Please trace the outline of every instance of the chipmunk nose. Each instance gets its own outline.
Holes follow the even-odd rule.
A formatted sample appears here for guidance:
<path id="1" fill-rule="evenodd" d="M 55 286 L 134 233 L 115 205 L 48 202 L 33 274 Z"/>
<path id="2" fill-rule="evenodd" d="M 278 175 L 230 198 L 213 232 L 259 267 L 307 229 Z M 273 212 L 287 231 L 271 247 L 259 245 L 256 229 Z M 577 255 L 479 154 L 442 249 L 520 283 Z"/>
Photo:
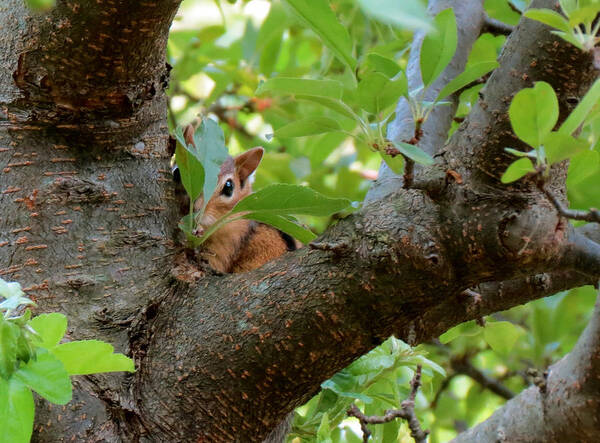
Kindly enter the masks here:
<path id="1" fill-rule="evenodd" d="M 202 237 L 200 236 L 204 235 L 205 230 L 204 229 L 202 226 L 198 226 L 194 229 L 193 234 L 194 235 L 198 237 Z"/>

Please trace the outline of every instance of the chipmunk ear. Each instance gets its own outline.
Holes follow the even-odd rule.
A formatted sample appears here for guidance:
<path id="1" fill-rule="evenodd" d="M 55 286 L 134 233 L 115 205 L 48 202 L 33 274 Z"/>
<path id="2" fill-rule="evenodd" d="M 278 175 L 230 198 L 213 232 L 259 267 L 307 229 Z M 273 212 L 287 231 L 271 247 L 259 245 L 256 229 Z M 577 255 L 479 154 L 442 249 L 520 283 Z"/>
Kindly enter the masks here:
<path id="1" fill-rule="evenodd" d="M 194 140 L 193 137 L 195 130 L 193 125 L 191 124 L 190 124 L 185 127 L 184 132 L 184 138 L 185 142 L 189 145 L 195 146 Z"/>
<path id="2" fill-rule="evenodd" d="M 240 182 L 242 188 L 248 178 L 257 168 L 263 156 L 264 152 L 264 148 L 260 147 L 255 147 L 235 157 L 235 169 L 238 175 Z"/>

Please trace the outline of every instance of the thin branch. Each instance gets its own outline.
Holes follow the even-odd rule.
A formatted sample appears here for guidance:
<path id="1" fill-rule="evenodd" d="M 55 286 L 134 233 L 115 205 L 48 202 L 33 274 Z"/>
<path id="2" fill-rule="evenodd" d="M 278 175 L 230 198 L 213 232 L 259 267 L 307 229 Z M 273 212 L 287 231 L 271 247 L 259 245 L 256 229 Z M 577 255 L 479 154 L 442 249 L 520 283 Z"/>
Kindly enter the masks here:
<path id="1" fill-rule="evenodd" d="M 588 211 L 574 210 L 566 208 L 554 194 L 544 186 L 543 182 L 538 186 L 544 193 L 556 209 L 560 215 L 566 218 L 583 221 L 593 222 L 600 223 L 600 212 L 598 209 L 592 208 Z"/>
<path id="2" fill-rule="evenodd" d="M 486 15 L 482 29 L 482 33 L 490 33 L 494 35 L 504 35 L 508 36 L 514 31 L 514 27 L 504 23 L 496 19 L 490 17 Z"/>
<path id="3" fill-rule="evenodd" d="M 459 358 L 457 359 L 451 359 L 450 362 L 452 369 L 458 374 L 466 375 L 475 381 L 483 387 L 489 390 L 499 396 L 507 400 L 513 398 L 515 394 L 503 384 L 487 375 L 477 368 L 466 358 Z"/>
<path id="4" fill-rule="evenodd" d="M 429 407 L 433 410 L 436 408 L 438 403 L 441 396 L 450 385 L 451 381 L 459 374 L 456 373 L 452 373 L 447 376 L 442 382 L 439 388 L 436 393 L 434 398 Z"/>
<path id="5" fill-rule="evenodd" d="M 421 373 L 422 367 L 418 365 L 411 383 L 411 392 L 408 398 L 402 402 L 401 409 L 391 410 L 387 410 L 383 416 L 367 416 L 361 412 L 355 404 L 352 404 L 350 408 L 347 412 L 348 415 L 356 417 L 359 421 L 363 432 L 363 442 L 367 443 L 371 433 L 366 424 L 380 424 L 389 422 L 397 418 L 402 418 L 407 420 L 413 439 L 418 443 L 425 443 L 428 435 L 429 431 L 422 429 L 419 421 L 414 411 L 414 407 L 416 395 L 421 383 Z"/>

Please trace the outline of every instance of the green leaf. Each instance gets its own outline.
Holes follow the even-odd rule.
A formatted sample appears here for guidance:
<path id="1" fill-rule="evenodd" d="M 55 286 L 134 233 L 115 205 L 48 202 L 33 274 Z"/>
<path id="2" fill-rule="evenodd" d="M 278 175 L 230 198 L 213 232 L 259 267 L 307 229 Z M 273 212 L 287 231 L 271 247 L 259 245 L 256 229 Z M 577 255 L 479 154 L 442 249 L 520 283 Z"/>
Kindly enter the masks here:
<path id="1" fill-rule="evenodd" d="M 284 2 L 290 6 L 305 24 L 311 28 L 321 39 L 324 44 L 344 63 L 354 72 L 357 63 L 352 54 L 352 42 L 346 28 L 337 19 L 328 1 L 321 0 L 317 1 L 312 0 L 284 0 Z"/>
<path id="2" fill-rule="evenodd" d="M 330 436 L 330 428 L 328 414 L 329 413 L 325 412 L 322 417 L 320 425 L 317 431 L 317 437 L 316 441 L 319 443 L 332 443 Z"/>
<path id="3" fill-rule="evenodd" d="M 434 163 L 434 159 L 428 154 L 418 147 L 414 145 L 403 142 L 393 142 L 393 144 L 402 154 L 411 159 L 417 163 L 425 165 L 431 165 Z"/>
<path id="4" fill-rule="evenodd" d="M 387 165 L 395 174 L 400 175 L 403 173 L 404 167 L 404 159 L 402 155 L 391 156 L 391 155 L 385 153 L 380 151 L 380 155 Z"/>
<path id="5" fill-rule="evenodd" d="M 475 81 L 499 66 L 498 62 L 494 61 L 487 61 L 485 62 L 477 63 L 470 66 L 463 72 L 450 81 L 440 92 L 436 100 L 437 101 L 449 96 L 469 84 Z"/>
<path id="6" fill-rule="evenodd" d="M 35 360 L 33 359 L 19 369 L 14 375 L 18 379 L 30 388 L 49 401 L 56 404 L 66 404 L 71 400 L 72 394 L 72 388 L 70 379 L 61 361 L 49 352 L 38 352 Z"/>
<path id="7" fill-rule="evenodd" d="M 600 154 L 595 151 L 585 151 L 573 157 L 570 162 L 568 171 L 567 186 L 570 187 L 579 184 L 592 175 L 597 172 L 600 167 Z"/>
<path id="8" fill-rule="evenodd" d="M 245 215 L 244 218 L 258 221 L 270 225 L 295 238 L 304 244 L 309 243 L 316 238 L 316 235 L 308 229 L 282 216 L 269 213 L 259 212 L 251 212 Z"/>
<path id="9" fill-rule="evenodd" d="M 502 176 L 500 181 L 505 184 L 513 182 L 521 178 L 527 174 L 535 171 L 535 170 L 531 161 L 529 158 L 522 158 L 517 160 L 510 165 Z"/>
<path id="10" fill-rule="evenodd" d="M 65 315 L 58 313 L 49 313 L 47 314 L 40 314 L 29 321 L 28 324 L 38 333 L 42 340 L 39 346 L 49 349 L 57 345 L 63 337 L 66 331 L 67 325 L 67 319 Z"/>
<path id="11" fill-rule="evenodd" d="M 366 14 L 373 17 L 383 23 L 395 26 L 402 29 L 432 31 L 431 21 L 427 13 L 424 5 L 418 0 L 404 0 L 401 2 L 394 0 L 357 0 L 360 6 Z"/>
<path id="12" fill-rule="evenodd" d="M 274 77 L 260 84 L 256 91 L 257 95 L 268 93 L 275 95 L 279 95 L 298 94 L 307 96 L 324 97 L 339 100 L 342 98 L 343 88 L 340 82 L 332 80 L 321 80 L 298 78 L 278 77 Z"/>
<path id="13" fill-rule="evenodd" d="M 187 145 L 184 139 L 182 130 L 179 126 L 175 131 L 175 136 L 177 141 L 176 152 L 176 160 L 179 170 L 182 184 L 191 200 L 195 201 L 202 193 L 205 172 L 202 164 L 195 154 L 192 147 Z"/>
<path id="14" fill-rule="evenodd" d="M 588 147 L 588 143 L 583 140 L 575 138 L 565 133 L 557 132 L 551 132 L 544 140 L 544 150 L 548 164 L 557 163 L 571 157 L 576 154 L 585 151 Z"/>
<path id="15" fill-rule="evenodd" d="M 531 146 L 537 148 L 542 144 L 546 136 L 551 132 L 557 121 L 559 113 L 558 102 L 556 95 L 552 87 L 547 82 L 537 82 L 533 88 L 526 88 L 518 92 L 512 100 L 509 110 L 510 121 L 514 132 L 519 138 Z"/>
<path id="16" fill-rule="evenodd" d="M 322 117 L 309 117 L 295 121 L 283 126 L 274 132 L 274 135 L 280 138 L 287 138 L 308 136 L 313 135 L 336 131 L 340 130 L 341 127 L 337 121 L 331 118 L 320 116 Z"/>
<path id="17" fill-rule="evenodd" d="M 397 78 L 392 80 L 388 78 L 383 74 L 378 72 L 373 72 L 366 75 L 358 84 L 358 97 L 361 107 L 368 112 L 375 114 L 384 110 L 388 107 L 395 104 L 401 96 L 407 92 L 407 81 L 404 74 L 400 73 Z"/>
<path id="18" fill-rule="evenodd" d="M 507 354 L 512 351 L 514 346 L 517 341 L 525 332 L 523 329 L 507 321 L 499 321 L 497 322 L 487 322 L 484 328 L 484 339 L 494 351 L 503 354 Z"/>
<path id="19" fill-rule="evenodd" d="M 553 34 L 558 36 L 574 46 L 579 49 L 583 51 L 585 50 L 583 45 L 582 42 L 577 39 L 573 34 L 569 32 L 569 33 L 561 31 L 551 31 L 551 34 Z"/>
<path id="20" fill-rule="evenodd" d="M 452 328 L 444 333 L 445 334 L 440 335 L 439 339 L 442 344 L 446 344 L 457 338 L 461 336 L 473 336 L 477 335 L 481 332 L 482 328 L 473 321 L 468 321 Z"/>
<path id="21" fill-rule="evenodd" d="M 0 377 L 0 443 L 29 443 L 32 433 L 35 407 L 32 392 L 22 383 L 14 377 L 7 381 Z"/>
<path id="22" fill-rule="evenodd" d="M 580 23 L 591 24 L 600 10 L 600 4 L 595 5 L 581 7 L 569 14 L 569 22 L 568 22 L 571 27 L 577 27 Z"/>
<path id="23" fill-rule="evenodd" d="M 563 11 L 568 15 L 569 15 L 578 9 L 578 0 L 559 0 L 559 2 Z"/>
<path id="24" fill-rule="evenodd" d="M 114 353 L 114 347 L 108 343 L 96 340 L 84 340 L 60 344 L 51 351 L 64 365 L 69 375 L 84 375 L 98 373 L 124 371 L 131 372 L 135 372 L 134 364 L 132 360 L 124 355 L 119 353 Z"/>
<path id="25" fill-rule="evenodd" d="M 56 0 L 26 0 L 27 6 L 32 9 L 35 10 L 43 11 L 48 10 L 54 7 L 56 2 Z"/>
<path id="26" fill-rule="evenodd" d="M 572 134 L 578 128 L 585 123 L 586 119 L 590 114 L 600 101 L 600 79 L 595 81 L 592 86 L 585 95 L 580 102 L 570 114 L 560 127 L 559 132 L 568 134 Z"/>
<path id="27" fill-rule="evenodd" d="M 287 184 L 273 184 L 262 189 L 246 197 L 235 206 L 232 212 L 233 214 L 248 211 L 265 213 L 284 216 L 290 214 L 324 216 L 328 216 L 344 209 L 348 207 L 350 203 L 348 199 L 330 198 L 312 189 L 302 186 Z"/>
<path id="28" fill-rule="evenodd" d="M 533 8 L 525 11 L 524 16 L 525 16 L 533 20 L 535 20 L 562 31 L 569 32 L 571 27 L 569 25 L 568 21 L 559 13 L 549 9 L 539 9 Z"/>
<path id="29" fill-rule="evenodd" d="M 434 20 L 437 32 L 433 32 L 425 37 L 421 48 L 420 63 L 422 78 L 424 86 L 428 86 L 435 81 L 444 70 L 451 60 L 456 50 L 457 42 L 457 32 L 455 16 L 453 10 L 449 8 L 442 11 L 436 16 Z"/>
<path id="30" fill-rule="evenodd" d="M 0 314 L 0 378 L 9 379 L 15 370 L 17 363 L 18 341 L 21 334 L 20 328 L 12 322 L 4 320 L 4 319 Z"/>
<path id="31" fill-rule="evenodd" d="M 346 117 L 358 122 L 358 116 L 353 112 L 351 108 L 342 101 L 329 98 L 325 97 L 320 97 L 308 95 L 297 95 L 296 99 L 300 100 L 304 100 L 312 102 L 317 103 L 338 113 Z"/>
<path id="32" fill-rule="evenodd" d="M 221 165 L 229 156 L 227 148 L 225 144 L 223 131 L 215 121 L 205 117 L 194 134 L 194 140 L 195 148 L 193 152 L 196 157 L 201 163 L 204 169 L 204 182 L 203 186 L 204 206 L 208 203 L 217 185 Z M 203 212 L 204 208 L 200 211 Z"/>
<path id="33" fill-rule="evenodd" d="M 372 67 L 375 72 L 379 72 L 383 74 L 389 78 L 393 78 L 401 71 L 401 67 L 393 60 L 376 53 L 368 54 L 366 60 L 368 65 Z"/>

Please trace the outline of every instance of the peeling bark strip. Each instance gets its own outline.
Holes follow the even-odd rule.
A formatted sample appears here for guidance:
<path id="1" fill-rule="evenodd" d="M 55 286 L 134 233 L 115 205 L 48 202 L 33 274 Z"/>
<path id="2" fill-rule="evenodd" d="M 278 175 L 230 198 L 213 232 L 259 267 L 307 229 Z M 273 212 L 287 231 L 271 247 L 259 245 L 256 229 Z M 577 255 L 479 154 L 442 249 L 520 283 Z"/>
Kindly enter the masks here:
<path id="1" fill-rule="evenodd" d="M 179 0 L 133 4 L 124 0 L 80 1 L 60 0 L 51 15 L 30 15 L 20 0 L 5 0 L 0 7 L 0 233 L 0 274 L 21 282 L 42 311 L 58 310 L 68 315 L 70 338 L 100 338 L 135 357 L 138 373 L 80 377 L 76 383 L 73 402 L 65 409 L 39 403 L 35 441 L 259 441 L 293 408 L 318 391 L 320 383 L 392 333 L 413 345 L 436 336 L 458 323 L 600 278 L 598 233 L 588 228 L 573 231 L 534 182 L 502 187 L 497 179 L 508 161 L 502 149 L 516 144 L 505 115 L 513 93 L 537 80 L 547 81 L 558 91 L 563 119 L 568 109 L 568 98 L 582 96 L 596 75 L 589 58 L 551 35 L 542 24 L 524 18 L 509 37 L 498 68 L 484 89 L 481 100 L 445 147 L 446 131 L 454 112 L 434 112 L 425 125 L 422 141 L 427 152 L 440 153 L 438 167 L 415 173 L 415 189 L 401 190 L 401 179 L 382 180 L 386 192 L 370 193 L 369 204 L 325 233 L 313 248 L 304 248 L 248 274 L 220 276 L 210 274 L 190 284 L 175 280 L 168 271 L 175 265 L 175 240 L 179 217 L 168 175 L 164 50 L 168 28 Z M 541 440 L 588 440 L 598 433 L 598 312 L 574 352 L 550 370 L 545 396 L 535 387 L 520 394 L 480 427 L 458 438 L 519 440 L 526 430 L 541 429 Z M 461 50 L 448 72 L 459 73 L 484 21 L 480 1 L 432 1 L 432 9 L 455 6 L 461 29 Z M 560 200 L 564 195 L 564 167 L 558 167 L 548 188 Z M 555 0 L 535 0 L 534 7 L 554 7 Z M 475 286 L 481 297 L 465 297 L 464 291 Z"/>

